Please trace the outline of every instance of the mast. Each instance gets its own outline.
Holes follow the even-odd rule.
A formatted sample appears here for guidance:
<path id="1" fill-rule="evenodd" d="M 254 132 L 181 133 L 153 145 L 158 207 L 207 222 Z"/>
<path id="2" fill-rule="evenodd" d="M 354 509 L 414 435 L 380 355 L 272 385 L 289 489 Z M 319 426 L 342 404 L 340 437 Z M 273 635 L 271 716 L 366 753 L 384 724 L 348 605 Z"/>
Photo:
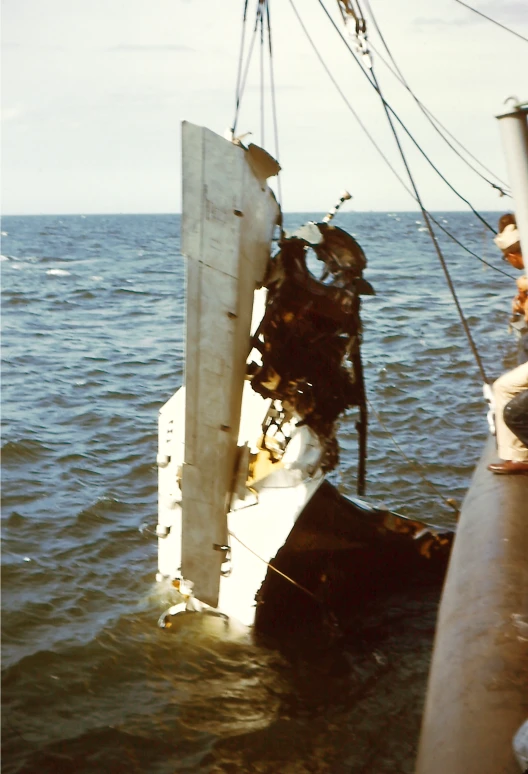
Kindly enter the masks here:
<path id="1" fill-rule="evenodd" d="M 506 159 L 509 179 L 513 198 L 515 202 L 515 213 L 517 225 L 519 232 L 522 252 L 524 256 L 528 256 L 528 104 L 520 104 L 515 100 L 510 112 L 497 116 L 500 123 L 501 136 Z M 525 271 L 528 277 L 528 260 L 525 260 Z"/>

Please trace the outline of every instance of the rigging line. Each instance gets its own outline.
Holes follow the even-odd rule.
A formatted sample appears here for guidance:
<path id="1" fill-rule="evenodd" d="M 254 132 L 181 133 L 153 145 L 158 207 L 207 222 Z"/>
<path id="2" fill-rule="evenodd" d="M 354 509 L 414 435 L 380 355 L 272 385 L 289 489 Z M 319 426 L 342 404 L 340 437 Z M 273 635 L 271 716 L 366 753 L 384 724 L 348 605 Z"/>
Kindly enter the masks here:
<path id="1" fill-rule="evenodd" d="M 471 169 L 493 188 L 497 190 L 501 196 L 511 197 L 508 184 L 487 167 L 464 146 L 421 101 L 417 98 L 403 78 L 396 73 L 375 46 L 370 41 L 370 46 L 389 71 L 396 77 L 409 92 L 423 113 L 436 131 L 459 158 Z M 449 142 L 439 129 L 441 129 L 458 145 L 475 161 L 485 170 L 499 181 L 503 185 L 499 185 L 490 180 L 477 169 Z"/>
<path id="2" fill-rule="evenodd" d="M 447 128 L 416 96 L 412 91 L 395 62 L 389 51 L 389 55 L 397 72 L 393 69 L 376 47 L 370 41 L 370 46 L 376 53 L 378 57 L 388 69 L 410 93 L 435 129 L 443 138 L 445 142 L 449 144 L 445 137 L 440 132 L 439 127 L 470 157 L 492 176 L 502 183 L 502 186 L 498 186 L 484 176 L 477 170 L 462 156 L 460 156 L 468 166 L 472 169 L 495 188 L 505 195 L 510 196 L 509 192 L 509 185 L 504 181 L 484 164 L 450 132 Z M 456 154 L 460 153 L 450 144 Z M 385 48 L 387 47 L 384 42 Z"/>
<path id="3" fill-rule="evenodd" d="M 445 497 L 430 480 L 426 478 L 422 472 L 422 467 L 408 456 L 403 450 L 396 440 L 394 436 L 388 428 L 372 405 L 371 401 L 367 399 L 368 404 L 370 409 L 385 432 L 390 438 L 399 452 L 407 462 L 417 473 L 425 484 L 446 504 L 453 510 L 453 505 L 448 498 Z"/>
<path id="4" fill-rule="evenodd" d="M 497 21 L 486 15 L 474 8 L 468 5 L 460 0 L 455 0 L 455 1 L 477 14 L 507 31 L 528 43 L 528 39 Z"/>
<path id="5" fill-rule="evenodd" d="M 261 123 L 261 136 L 260 141 L 263 148 L 265 145 L 265 123 L 264 100 L 265 83 L 264 82 L 264 14 L 261 12 L 260 19 L 260 101 Z"/>
<path id="6" fill-rule="evenodd" d="M 259 22 L 259 16 L 261 9 L 260 0 L 258 2 L 257 11 L 255 24 L 244 70 L 242 78 L 239 92 L 237 96 L 235 119 L 234 119 L 232 132 L 234 137 L 239 114 L 240 104 L 243 96 L 254 46 Z"/>
<path id="7" fill-rule="evenodd" d="M 233 138 L 235 131 L 238 116 L 240 101 L 240 90 L 242 67 L 244 47 L 247 16 L 248 0 L 245 0 L 243 16 L 241 39 L 239 58 L 237 72 L 237 78 L 235 100 L 235 112 L 232 129 Z"/>
<path id="8" fill-rule="evenodd" d="M 416 196 L 437 255 L 442 267 L 449 288 L 455 304 L 464 330 L 469 344 L 474 356 L 479 370 L 484 383 L 489 384 L 483 365 L 481 358 L 474 341 L 468 324 L 461 306 L 444 257 L 433 229 L 427 212 L 424 207 L 411 171 L 389 112 L 388 106 L 382 95 L 380 87 L 373 69 L 372 70 L 372 77 L 381 100 L 392 132 L 408 175 L 412 187 Z"/>
<path id="9" fill-rule="evenodd" d="M 303 30 L 315 53 L 330 79 L 341 97 L 368 138 L 392 172 L 413 200 L 419 204 L 419 201 L 390 162 L 387 157 L 376 142 L 352 106 L 322 58 L 313 40 L 307 30 L 292 0 L 289 0 L 292 8 Z M 427 211 L 433 221 L 455 242 L 466 251 L 491 268 L 511 279 L 515 279 L 513 276 L 508 274 L 501 269 L 487 262 L 464 245 L 432 217 L 428 211 Z"/>
<path id="10" fill-rule="evenodd" d="M 487 178 L 464 158 L 460 153 L 447 139 L 438 127 L 440 127 L 472 158 L 484 169 L 507 188 L 507 184 L 503 181 L 483 164 L 461 143 L 453 136 L 421 101 L 415 95 L 397 64 L 387 44 L 375 17 L 369 2 L 369 0 L 365 0 L 366 5 L 376 30 L 387 53 L 395 68 L 395 72 L 381 54 L 377 50 L 370 40 L 370 46 L 388 69 L 400 82 L 410 94 L 435 130 L 461 159 L 477 174 L 494 188 L 498 190 L 505 195 L 509 195 L 502 187 L 497 185 Z"/>
<path id="11" fill-rule="evenodd" d="M 470 209 L 475 215 L 492 233 L 497 234 L 496 230 L 474 209 L 470 202 L 461 195 L 442 174 L 434 164 L 390 105 L 385 100 L 379 91 L 376 79 L 371 78 L 358 59 L 346 39 L 342 34 L 334 20 L 325 6 L 322 0 L 317 0 L 320 5 L 356 63 L 373 88 L 377 91 L 382 101 L 385 111 L 390 111 L 410 139 L 430 165 L 436 172 L 439 176 L 458 197 L 467 204 Z"/>
<path id="12" fill-rule="evenodd" d="M 269 54 L 270 75 L 271 97 L 274 132 L 275 152 L 276 160 L 280 165 L 279 139 L 277 115 L 276 96 L 274 73 L 271 27 L 270 14 L 270 0 L 266 0 L 266 10 Z M 281 234 L 283 230 L 282 223 L 282 197 L 281 174 L 280 169 L 277 175 L 277 183 L 278 203 L 281 210 Z"/>
<path id="13" fill-rule="evenodd" d="M 307 38 L 320 62 L 339 94 L 370 141 L 401 184 L 411 197 L 415 198 L 411 190 L 407 185 L 374 139 L 342 90 L 323 59 L 302 20 L 294 4 L 293 0 L 289 0 L 291 6 Z"/>
<path id="14" fill-rule="evenodd" d="M 229 535 L 234 538 L 241 545 L 269 568 L 285 579 L 313 599 L 321 606 L 323 605 L 323 601 L 312 592 L 284 573 L 277 568 L 258 554 L 235 535 L 233 532 L 229 531 Z"/>
<path id="15" fill-rule="evenodd" d="M 431 213 L 428 210 L 427 213 L 430 218 L 447 236 L 464 250 L 473 256 L 483 264 L 497 272 L 515 281 L 516 278 L 503 270 L 499 267 L 495 266 L 479 256 L 468 248 L 444 227 L 440 222 L 435 219 Z"/>

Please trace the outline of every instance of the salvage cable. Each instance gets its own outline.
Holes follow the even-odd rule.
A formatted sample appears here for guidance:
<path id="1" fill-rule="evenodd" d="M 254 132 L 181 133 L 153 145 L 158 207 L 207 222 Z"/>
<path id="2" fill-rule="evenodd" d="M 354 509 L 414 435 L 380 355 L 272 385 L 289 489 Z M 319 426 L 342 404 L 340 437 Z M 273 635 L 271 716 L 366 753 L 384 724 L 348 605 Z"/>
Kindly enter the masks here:
<path id="1" fill-rule="evenodd" d="M 323 59 L 299 14 L 293 0 L 289 0 L 292 9 L 307 39 L 325 71 L 339 94 L 369 140 L 402 186 L 413 199 L 419 204 L 419 201 L 394 167 L 367 128 L 353 107 L 331 72 Z M 445 232 L 447 236 L 455 242 L 467 252 L 472 255 L 484 264 L 495 271 L 502 274 L 510 279 L 515 279 L 510 274 L 479 257 L 479 256 L 464 245 L 443 226 L 428 212 L 430 218 L 435 222 L 438 227 Z"/>
<path id="2" fill-rule="evenodd" d="M 259 560 L 276 573 L 309 597 L 320 607 L 322 619 L 324 623 L 329 625 L 335 634 L 339 634 L 339 624 L 334 614 L 328 609 L 323 600 L 314 593 L 277 568 L 272 563 L 267 561 L 236 536 L 233 532 L 229 531 L 229 536 L 233 538 L 243 547 Z"/>
<path id="3" fill-rule="evenodd" d="M 433 216 L 428 210 L 427 212 L 429 217 L 436 225 L 440 229 L 453 241 L 469 254 L 473 256 L 485 266 L 515 281 L 515 277 L 499 267 L 492 264 L 487 261 L 468 248 L 461 242 L 437 220 Z"/>
<path id="4" fill-rule="evenodd" d="M 261 12 L 260 19 L 260 101 L 261 123 L 261 132 L 260 143 L 263 148 L 265 145 L 265 121 L 264 98 L 265 87 L 264 74 L 264 14 Z"/>
<path id="5" fill-rule="evenodd" d="M 240 51 L 237 72 L 237 78 L 235 100 L 235 114 L 231 131 L 234 139 L 240 104 L 241 96 L 240 90 L 243 56 L 244 48 L 247 14 L 248 0 L 245 0 L 243 16 Z"/>
<path id="6" fill-rule="evenodd" d="M 259 24 L 260 15 L 262 11 L 261 6 L 262 0 L 259 0 L 257 10 L 255 23 L 244 70 L 242 75 L 243 48 L 244 44 L 248 0 L 246 0 L 244 8 L 243 28 L 242 35 L 238 70 L 236 96 L 235 116 L 233 121 L 232 132 L 233 140 L 235 137 L 236 127 L 240 110 L 240 106 L 245 88 L 248 73 Z"/>
<path id="7" fill-rule="evenodd" d="M 380 87 L 372 67 L 371 68 L 371 77 L 366 72 L 338 28 L 322 1 L 318 1 L 342 40 L 360 68 L 380 97 L 388 121 L 417 202 L 419 206 L 434 247 L 443 270 L 449 289 L 451 293 L 470 347 L 472 351 L 483 381 L 485 385 L 489 384 L 480 355 L 471 334 L 468 324 L 461 306 L 445 260 L 432 227 L 428 213 L 423 204 L 391 117 L 391 113 L 420 150 L 419 145 L 383 97 Z M 494 233 L 497 232 L 469 205 L 480 220 Z M 423 155 L 427 158 L 426 153 L 422 150 Z M 289 2 L 293 7 L 293 0 Z M 434 169 L 434 165 L 430 162 Z"/>
<path id="8" fill-rule="evenodd" d="M 260 100 L 261 122 L 261 143 L 263 147 L 265 141 L 264 86 L 264 55 L 265 29 L 267 28 L 269 61 L 269 73 L 275 148 L 275 158 L 279 163 L 279 148 L 276 95 L 273 60 L 272 38 L 270 16 L 269 0 L 257 0 L 256 18 L 246 60 L 244 65 L 245 36 L 247 21 L 248 0 L 245 0 L 243 15 L 242 30 L 237 75 L 235 106 L 235 113 L 231 130 L 232 139 L 236 140 L 236 129 L 254 47 L 257 34 L 260 28 Z M 279 207 L 282 213 L 282 194 L 280 170 L 277 174 L 277 199 Z M 282 231 L 282 214 L 281 216 L 281 233 Z"/>
<path id="9" fill-rule="evenodd" d="M 229 536 L 234 538 L 241 545 L 258 559 L 265 564 L 276 573 L 321 605 L 323 604 L 319 597 L 308 589 L 300 584 L 292 578 L 284 573 L 262 557 L 236 536 L 233 532 L 229 531 Z"/>
<path id="10" fill-rule="evenodd" d="M 468 5 L 460 0 L 455 0 L 455 1 L 477 14 L 505 30 L 518 37 L 528 43 L 528 39 L 488 16 L 474 8 Z"/>
<path id="11" fill-rule="evenodd" d="M 462 196 L 433 163 L 432 161 L 390 105 L 385 100 L 379 91 L 376 79 L 370 76 L 356 56 L 346 39 L 341 32 L 322 0 L 318 0 L 318 2 L 334 28 L 356 63 L 373 88 L 377 91 L 382 101 L 386 113 L 390 111 L 419 151 L 429 164 L 458 198 L 465 202 L 474 214 L 492 233 L 497 234 L 496 230 L 475 210 L 469 201 Z M 372 68 L 370 70 L 372 74 Z"/>
<path id="12" fill-rule="evenodd" d="M 269 53 L 271 97 L 272 103 L 272 113 L 274 130 L 275 152 L 275 157 L 280 166 L 279 141 L 278 124 L 277 117 L 276 96 L 273 61 L 272 38 L 270 16 L 270 0 L 265 0 L 266 8 L 268 39 Z M 277 185 L 278 203 L 282 214 L 282 200 L 281 177 L 280 171 L 277 174 Z M 283 234 L 282 223 L 281 221 L 281 234 Z"/>
<path id="13" fill-rule="evenodd" d="M 444 141 L 463 162 L 494 189 L 498 190 L 501 196 L 510 196 L 507 190 L 508 185 L 483 164 L 461 143 L 457 140 L 427 108 L 418 98 L 413 92 L 396 62 L 380 29 L 368 0 L 364 0 L 372 21 L 380 39 L 395 69 L 392 69 L 388 62 L 384 58 L 377 50 L 370 40 L 369 42 L 370 46 L 376 53 L 378 57 L 392 74 L 400 82 L 413 98 L 417 105 L 431 125 Z M 490 180 L 471 164 L 453 145 L 447 138 L 445 134 L 447 134 L 472 158 L 484 169 L 504 185 L 500 186 Z M 440 127 L 444 133 L 440 131 Z"/>
<path id="14" fill-rule="evenodd" d="M 427 228 L 442 268 L 456 307 L 469 344 L 474 356 L 484 384 L 489 384 L 480 355 L 471 334 L 468 324 L 461 306 L 453 283 L 446 262 L 431 224 L 428 214 L 424 207 L 415 182 L 395 128 L 390 115 L 388 106 L 382 95 L 381 90 L 376 78 L 374 71 L 372 69 L 372 78 L 382 102 L 388 121 L 410 181 L 419 205 Z"/>

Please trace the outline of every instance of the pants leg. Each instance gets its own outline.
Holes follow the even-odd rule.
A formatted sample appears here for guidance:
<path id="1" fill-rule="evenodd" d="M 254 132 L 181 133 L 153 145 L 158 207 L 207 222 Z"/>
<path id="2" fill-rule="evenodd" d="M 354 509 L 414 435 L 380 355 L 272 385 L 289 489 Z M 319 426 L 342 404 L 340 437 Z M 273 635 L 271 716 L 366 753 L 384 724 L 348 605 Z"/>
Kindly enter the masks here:
<path id="1" fill-rule="evenodd" d="M 493 390 L 495 401 L 495 411 L 496 433 L 499 457 L 504 460 L 523 461 L 528 461 L 528 448 L 511 430 L 507 425 L 504 419 L 504 409 L 507 403 L 518 394 L 528 389 L 528 362 L 504 374 L 493 384 Z"/>
<path id="2" fill-rule="evenodd" d="M 503 414 L 504 421 L 506 425 L 527 448 L 528 446 L 528 388 L 513 398 L 506 404 Z"/>

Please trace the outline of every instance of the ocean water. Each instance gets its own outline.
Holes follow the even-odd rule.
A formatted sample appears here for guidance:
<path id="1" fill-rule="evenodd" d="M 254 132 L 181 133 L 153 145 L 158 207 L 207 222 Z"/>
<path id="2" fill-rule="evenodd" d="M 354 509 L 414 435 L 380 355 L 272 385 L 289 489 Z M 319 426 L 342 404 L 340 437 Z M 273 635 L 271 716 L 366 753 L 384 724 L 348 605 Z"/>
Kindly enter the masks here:
<path id="1" fill-rule="evenodd" d="M 3 496 L 3 771 L 24 773 L 167 772 L 282 772 L 287 773 L 412 772 L 440 588 L 387 590 L 365 613 L 362 626 L 341 640 L 338 654 L 292 659 L 281 650 L 255 643 L 250 633 L 193 616 L 169 631 L 157 629 L 156 620 L 167 604 L 155 582 L 156 544 L 150 533 L 156 522 L 156 479 L 157 411 L 181 384 L 183 372 L 184 260 L 179 252 L 180 220 L 178 215 L 8 216 L 2 221 Z M 449 526 L 455 518 L 443 498 L 462 500 L 487 432 L 481 381 L 432 246 L 417 213 L 347 213 L 335 221 L 355 235 L 370 260 L 366 274 L 378 294 L 363 301 L 365 375 L 371 409 L 367 498 L 407 515 Z M 488 268 L 442 236 L 441 240 L 459 296 L 490 379 L 515 364 L 515 343 L 507 327 L 515 281 Z M 435 216 L 467 246 L 511 275 L 491 241 L 492 234 L 469 213 L 439 213 Z M 346 494 L 354 495 L 356 455 L 355 415 L 352 411 L 340 424 L 341 463 L 330 479 Z M 287 228 L 318 215 L 287 215 Z"/>

